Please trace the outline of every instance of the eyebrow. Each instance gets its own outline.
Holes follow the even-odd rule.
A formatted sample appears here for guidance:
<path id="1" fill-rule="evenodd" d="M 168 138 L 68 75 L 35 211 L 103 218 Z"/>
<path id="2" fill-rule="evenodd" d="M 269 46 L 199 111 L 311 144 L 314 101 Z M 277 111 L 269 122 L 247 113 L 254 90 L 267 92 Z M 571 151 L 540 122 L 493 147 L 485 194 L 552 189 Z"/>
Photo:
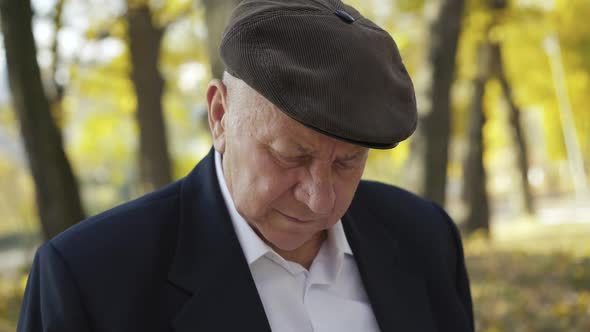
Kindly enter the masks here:
<path id="1" fill-rule="evenodd" d="M 292 139 L 288 139 L 287 142 L 288 144 L 297 149 L 299 153 L 306 155 L 314 155 L 314 150 L 312 149 L 307 148 L 296 141 Z M 338 158 L 339 160 L 344 161 L 349 161 L 355 159 L 367 152 L 369 151 L 361 148 L 359 150 L 346 155 L 341 158 Z M 274 149 L 271 142 L 269 146 Z"/>
<path id="2" fill-rule="evenodd" d="M 303 154 L 307 154 L 309 155 L 313 154 L 313 150 L 305 147 L 299 143 L 294 140 L 290 139 L 288 139 L 286 140 L 287 144 L 288 149 L 289 148 L 293 148 L 293 147 L 297 149 L 299 153 Z M 270 147 L 274 149 L 273 144 L 276 140 L 269 144 Z"/>
<path id="3" fill-rule="evenodd" d="M 307 155 L 313 154 L 313 150 L 311 149 L 309 149 L 303 146 L 297 142 L 290 140 L 289 140 L 291 144 L 292 144 L 297 148 L 300 153 L 305 154 L 309 154 Z"/>
<path id="4" fill-rule="evenodd" d="M 355 159 L 359 157 L 368 151 L 364 150 L 360 150 L 358 151 L 353 153 L 349 155 L 347 155 L 340 159 L 340 160 L 345 161 L 349 161 Z"/>
<path id="5" fill-rule="evenodd" d="M 339 160 L 344 161 L 348 161 L 353 160 L 357 158 L 367 152 L 366 150 L 362 149 L 359 150 L 346 155 L 341 158 L 338 158 Z M 313 150 L 311 150 L 292 140 L 289 140 L 289 143 L 296 147 L 299 151 L 299 152 L 303 154 L 311 155 L 313 154 Z"/>

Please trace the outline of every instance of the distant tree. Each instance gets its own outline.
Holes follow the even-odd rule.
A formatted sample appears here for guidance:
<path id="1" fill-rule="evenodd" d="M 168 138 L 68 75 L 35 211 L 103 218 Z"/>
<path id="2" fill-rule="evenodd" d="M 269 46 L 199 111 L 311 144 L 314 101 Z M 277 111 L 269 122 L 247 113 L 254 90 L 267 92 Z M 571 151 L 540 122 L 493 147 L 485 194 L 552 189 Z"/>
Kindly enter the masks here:
<path id="1" fill-rule="evenodd" d="M 165 89 L 165 80 L 160 70 L 162 40 L 169 26 L 192 13 L 193 7 L 190 2 L 182 6 L 178 6 L 173 1 L 160 3 L 154 7 L 152 2 L 145 0 L 126 0 L 127 9 L 124 15 L 114 18 L 108 26 L 97 29 L 99 38 L 105 38 L 114 33 L 110 29 L 123 19 L 127 27 L 127 41 L 129 49 L 131 68 L 130 77 L 135 93 L 137 109 L 136 116 L 139 132 L 139 148 L 138 159 L 140 178 L 140 190 L 145 193 L 168 184 L 172 179 L 172 169 L 162 99 Z M 174 8 L 171 15 L 168 5 Z"/>
<path id="2" fill-rule="evenodd" d="M 41 75 L 45 78 L 44 83 L 45 91 L 49 102 L 52 115 L 60 134 L 65 122 L 62 102 L 66 92 L 66 87 L 63 82 L 58 79 L 58 75 L 61 60 L 60 57 L 58 37 L 59 33 L 63 26 L 62 21 L 62 16 L 65 0 L 58 0 L 50 13 L 34 13 L 38 18 L 42 19 L 46 18 L 52 20 L 54 31 L 50 43 L 47 48 L 51 55 L 51 62 L 48 67 Z"/>
<path id="3" fill-rule="evenodd" d="M 521 187 L 520 193 L 522 194 L 525 212 L 530 214 L 534 213 L 533 201 L 528 178 L 528 152 L 520 119 L 520 110 L 515 102 L 511 86 L 506 76 L 501 49 L 501 44 L 497 41 L 491 41 L 490 33 L 499 23 L 502 13 L 507 7 L 507 2 L 503 0 L 488 0 L 487 5 L 491 18 L 484 30 L 483 40 L 477 50 L 477 74 L 473 81 L 473 93 L 469 115 L 468 132 L 468 147 L 463 167 L 464 175 L 462 198 L 467 211 L 463 226 L 467 232 L 482 230 L 487 234 L 489 230 L 490 215 L 489 200 L 486 185 L 487 179 L 483 156 L 484 152 L 483 130 L 486 120 L 484 108 L 484 96 L 487 83 L 492 79 L 498 80 L 504 98 L 508 105 L 510 126 L 517 153 L 517 167 L 519 171 Z"/>
<path id="4" fill-rule="evenodd" d="M 60 56 L 58 50 L 58 36 L 62 26 L 62 14 L 65 0 L 58 0 L 55 6 L 53 18 L 53 23 L 55 31 L 51 44 L 50 49 L 52 56 L 52 62 L 49 71 L 51 84 L 48 93 L 49 100 L 53 116 L 59 129 L 62 128 L 64 120 L 63 117 L 63 107 L 62 102 L 65 92 L 65 86 L 57 78 L 57 74 L 60 63 Z"/>
<path id="5" fill-rule="evenodd" d="M 484 146 L 483 141 L 483 130 L 486 120 L 484 112 L 484 102 L 485 88 L 490 78 L 491 64 L 491 45 L 487 39 L 479 45 L 477 55 L 477 75 L 473 81 L 473 92 L 471 104 L 469 112 L 468 133 L 468 142 L 467 153 L 463 164 L 464 176 L 462 195 L 462 199 L 466 207 L 467 213 L 462 225 L 464 230 L 469 233 L 479 229 L 483 230 L 487 234 L 489 230 L 489 222 L 490 216 L 488 194 L 487 196 L 486 183 L 487 179 L 483 159 Z"/>
<path id="6" fill-rule="evenodd" d="M 426 61 L 417 81 L 417 85 L 419 120 L 418 128 L 412 140 L 412 157 L 409 164 L 409 168 L 413 175 L 411 180 L 416 183 L 416 189 L 419 194 L 442 205 L 445 201 L 445 190 L 447 179 L 448 147 L 450 138 L 451 116 L 450 92 L 454 77 L 457 48 L 461 27 L 461 21 L 464 4 L 464 0 L 437 0 L 425 8 L 429 21 L 429 40 Z"/>
<path id="7" fill-rule="evenodd" d="M 523 199 L 525 211 L 530 214 L 534 213 L 533 203 L 528 180 L 528 154 L 520 121 L 520 111 L 516 105 L 512 94 L 512 90 L 504 72 L 500 46 L 498 42 L 490 42 L 487 36 L 478 49 L 478 73 L 473 82 L 473 94 L 470 112 L 470 119 L 468 125 L 468 148 L 463 167 L 464 171 L 464 181 L 462 195 L 467 211 L 463 226 L 466 232 L 472 232 L 476 230 L 481 230 L 488 234 L 490 217 L 489 200 L 486 188 L 487 177 L 483 159 L 485 147 L 483 141 L 483 129 L 486 120 L 483 103 L 486 84 L 492 77 L 498 80 L 505 98 L 508 104 L 510 113 L 510 123 L 517 152 L 519 174 L 521 179 L 521 192 Z M 493 27 L 493 22 L 488 29 L 488 31 Z"/>
<path id="8" fill-rule="evenodd" d="M 527 146 L 525 141 L 524 132 L 520 116 L 521 110 L 517 105 L 513 95 L 513 90 L 509 81 L 506 76 L 504 68 L 504 62 L 502 57 L 501 44 L 497 42 L 491 44 L 491 51 L 493 71 L 493 75 L 499 82 L 502 89 L 503 95 L 509 109 L 509 116 L 510 126 L 517 154 L 517 167 L 520 179 L 520 193 L 522 197 L 523 208 L 526 213 L 532 215 L 535 211 L 530 185 L 528 178 L 529 160 L 529 155 Z"/>
<path id="9" fill-rule="evenodd" d="M 144 2 L 133 6 L 130 2 L 126 15 L 128 25 L 129 47 L 132 66 L 131 79 L 136 93 L 137 107 L 136 115 L 139 129 L 139 157 L 140 179 L 141 188 L 143 192 L 148 192 L 165 185 L 171 182 L 172 177 L 170 155 L 169 155 L 162 103 L 162 97 L 164 90 L 164 80 L 159 70 L 159 60 L 161 43 L 166 27 L 156 25 L 154 21 L 148 4 Z"/>
<path id="10" fill-rule="evenodd" d="M 78 190 L 77 182 L 63 148 L 61 137 L 50 111 L 50 104 L 45 93 L 37 60 L 35 43 L 32 31 L 32 13 L 30 0 L 0 0 L 0 13 L 12 100 L 18 119 L 36 191 L 37 206 L 44 237 L 48 239 L 84 218 L 84 214 Z"/>
<path id="11" fill-rule="evenodd" d="M 203 0 L 203 4 L 205 5 L 205 19 L 208 32 L 207 36 L 208 48 L 212 76 L 215 78 L 221 78 L 225 67 L 221 59 L 218 51 L 221 39 L 227 22 L 233 10 L 241 0 Z"/>

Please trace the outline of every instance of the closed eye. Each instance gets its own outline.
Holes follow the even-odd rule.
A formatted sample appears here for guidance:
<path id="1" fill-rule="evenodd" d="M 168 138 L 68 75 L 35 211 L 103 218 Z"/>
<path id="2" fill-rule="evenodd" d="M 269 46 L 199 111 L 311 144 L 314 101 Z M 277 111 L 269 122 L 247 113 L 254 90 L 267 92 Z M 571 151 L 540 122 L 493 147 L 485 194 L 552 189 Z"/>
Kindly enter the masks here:
<path id="1" fill-rule="evenodd" d="M 335 166 L 339 169 L 352 169 L 359 165 L 357 160 L 340 160 L 342 161 L 337 161 L 335 162 Z"/>
<path id="2" fill-rule="evenodd" d="M 282 155 L 276 151 L 272 149 L 269 149 L 270 153 L 272 156 L 281 166 L 289 168 L 297 167 L 303 165 L 309 161 L 309 157 L 307 156 L 288 156 Z"/>
<path id="3" fill-rule="evenodd" d="M 363 159 L 364 152 L 362 152 L 351 156 L 342 158 L 343 159 L 337 160 L 336 159 L 335 164 L 338 168 L 343 169 L 352 169 L 358 167 L 361 163 Z"/>

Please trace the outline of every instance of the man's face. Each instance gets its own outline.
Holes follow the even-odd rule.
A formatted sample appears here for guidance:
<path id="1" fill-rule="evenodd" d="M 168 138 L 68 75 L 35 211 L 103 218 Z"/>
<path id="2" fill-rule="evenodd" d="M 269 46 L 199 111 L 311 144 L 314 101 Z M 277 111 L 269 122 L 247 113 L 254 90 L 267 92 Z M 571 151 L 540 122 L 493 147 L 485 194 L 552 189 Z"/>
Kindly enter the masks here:
<path id="1" fill-rule="evenodd" d="M 216 150 L 223 155 L 222 164 L 226 181 L 237 210 L 258 234 L 262 236 L 269 244 L 282 250 L 291 251 L 320 236 L 322 231 L 331 227 L 341 218 L 348 208 L 361 178 L 368 155 L 368 149 L 334 139 L 311 130 L 285 115 L 273 105 L 242 82 L 241 88 L 251 90 L 235 98 L 227 95 L 227 91 L 221 82 L 217 81 L 218 87 L 210 86 L 208 93 L 210 122 Z M 229 94 L 236 92 L 233 86 Z"/>

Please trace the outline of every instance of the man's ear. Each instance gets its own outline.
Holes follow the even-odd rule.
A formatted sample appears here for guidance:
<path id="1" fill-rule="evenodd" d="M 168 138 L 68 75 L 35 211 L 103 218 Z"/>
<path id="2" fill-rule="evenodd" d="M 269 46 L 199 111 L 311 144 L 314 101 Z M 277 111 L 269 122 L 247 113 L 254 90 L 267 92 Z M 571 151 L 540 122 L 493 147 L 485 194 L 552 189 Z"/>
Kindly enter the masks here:
<path id="1" fill-rule="evenodd" d="M 213 140 L 214 149 L 222 155 L 225 149 L 225 129 L 223 120 L 228 109 L 227 96 L 227 88 L 220 79 L 214 79 L 209 83 L 207 91 L 208 113 L 208 121 Z"/>

